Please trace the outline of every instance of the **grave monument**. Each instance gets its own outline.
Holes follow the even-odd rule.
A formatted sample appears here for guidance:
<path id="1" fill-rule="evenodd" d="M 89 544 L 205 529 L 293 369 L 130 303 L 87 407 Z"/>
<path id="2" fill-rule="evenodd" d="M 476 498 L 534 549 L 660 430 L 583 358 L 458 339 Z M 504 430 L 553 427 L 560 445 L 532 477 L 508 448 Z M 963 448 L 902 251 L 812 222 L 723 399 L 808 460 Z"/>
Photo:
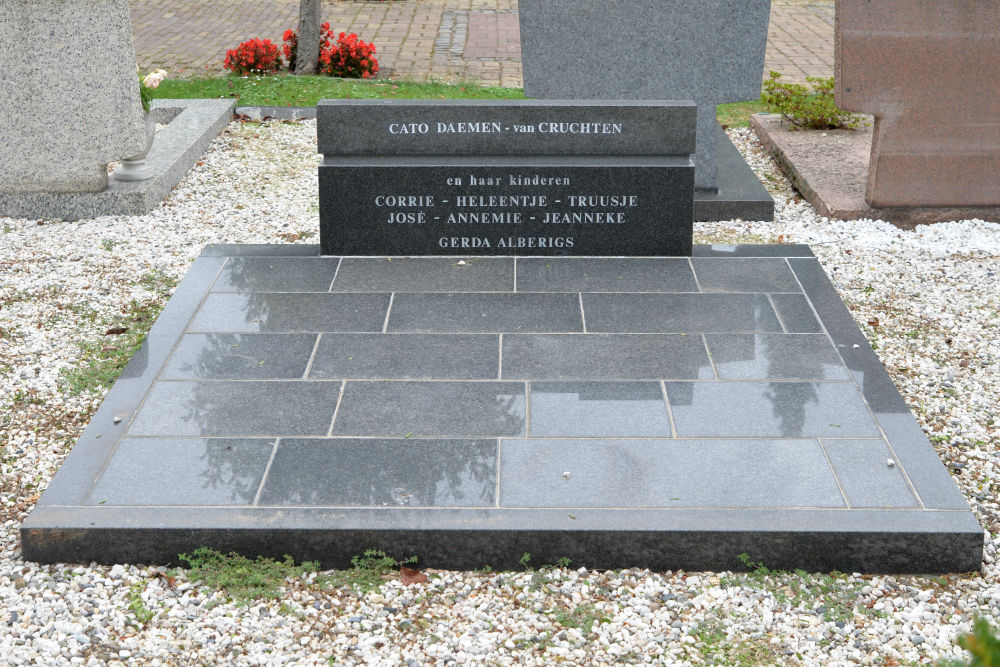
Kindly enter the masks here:
<path id="1" fill-rule="evenodd" d="M 694 216 L 696 220 L 747 219 L 772 219 L 773 201 L 716 122 L 716 104 L 759 99 L 771 0 L 584 0 L 520 0 L 519 9 L 525 96 L 532 98 L 555 99 L 693 99 L 698 107 Z"/>
<path id="2" fill-rule="evenodd" d="M 146 146 L 146 131 L 140 99 L 127 0 L 6 0 L 0 4 L 0 61 L 3 71 L 0 81 L 0 111 L 5 119 L 0 125 L 0 193 L 62 193 L 103 191 L 108 185 L 107 164 L 138 153 Z"/>
<path id="3" fill-rule="evenodd" d="M 689 255 L 691 251 L 695 106 L 689 102 L 487 101 L 401 101 L 325 100 L 317 108 L 318 149 L 324 156 L 320 173 L 320 234 L 323 254 L 610 255 Z"/>
<path id="4" fill-rule="evenodd" d="M 563 557 L 589 568 L 732 569 L 743 552 L 773 568 L 870 572 L 952 572 L 978 569 L 983 550 L 982 529 L 808 246 L 692 246 L 695 110 L 689 102 L 327 102 L 319 105 L 321 245 L 209 245 L 195 263 L 20 530 L 26 560 L 170 562 L 199 546 L 345 567 L 366 548 L 420 557 L 423 564 L 441 568 L 514 568 L 525 551 L 544 564 Z"/>
<path id="5" fill-rule="evenodd" d="M 837 0 L 835 34 L 836 103 L 844 109 L 876 115 L 865 201 L 873 208 L 914 207 L 961 208 L 969 218 L 977 215 L 973 207 L 994 207 L 987 214 L 994 220 L 1000 206 L 1000 60 L 1000 3 L 977 0 L 879 0 Z"/>

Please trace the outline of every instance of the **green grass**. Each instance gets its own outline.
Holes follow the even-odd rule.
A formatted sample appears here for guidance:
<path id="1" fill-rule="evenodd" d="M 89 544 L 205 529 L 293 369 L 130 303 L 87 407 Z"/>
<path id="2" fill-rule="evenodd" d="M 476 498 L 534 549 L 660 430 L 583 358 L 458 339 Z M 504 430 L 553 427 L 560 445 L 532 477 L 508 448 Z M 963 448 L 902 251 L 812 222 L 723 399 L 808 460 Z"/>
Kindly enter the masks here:
<path id="1" fill-rule="evenodd" d="M 231 76 L 200 78 L 182 78 L 166 79 L 154 92 L 154 98 L 177 99 L 233 98 L 242 106 L 313 106 L 322 99 L 524 99 L 522 89 L 481 86 L 474 83 L 414 82 L 387 80 L 363 80 L 341 79 L 319 76 L 297 76 L 278 74 L 241 77 Z M 719 122 L 728 127 L 747 127 L 751 114 L 767 110 L 760 100 L 719 105 L 717 111 Z"/>
<path id="2" fill-rule="evenodd" d="M 132 357 L 138 350 L 164 305 L 165 299 L 176 282 L 173 278 L 155 269 L 139 278 L 139 283 L 157 295 L 146 301 L 133 300 L 120 309 L 120 315 L 103 321 L 100 328 L 108 332 L 99 339 L 79 343 L 82 362 L 77 366 L 64 370 L 61 375 L 63 389 L 72 395 L 98 391 L 113 384 Z M 93 311 L 83 304 L 78 315 L 81 320 L 94 320 Z"/>
<path id="3" fill-rule="evenodd" d="M 368 99 L 513 99 L 524 98 L 521 89 L 479 86 L 471 83 L 452 84 L 440 82 L 419 83 L 384 80 L 363 80 L 341 79 L 319 76 L 295 76 L 278 74 L 261 76 L 166 79 L 154 92 L 156 98 L 173 99 L 235 98 L 241 106 L 314 106 L 319 100 L 351 98 Z"/>
<path id="4" fill-rule="evenodd" d="M 725 127 L 748 127 L 750 115 L 767 111 L 766 105 L 760 100 L 741 102 L 717 105 L 717 118 L 719 123 Z"/>

